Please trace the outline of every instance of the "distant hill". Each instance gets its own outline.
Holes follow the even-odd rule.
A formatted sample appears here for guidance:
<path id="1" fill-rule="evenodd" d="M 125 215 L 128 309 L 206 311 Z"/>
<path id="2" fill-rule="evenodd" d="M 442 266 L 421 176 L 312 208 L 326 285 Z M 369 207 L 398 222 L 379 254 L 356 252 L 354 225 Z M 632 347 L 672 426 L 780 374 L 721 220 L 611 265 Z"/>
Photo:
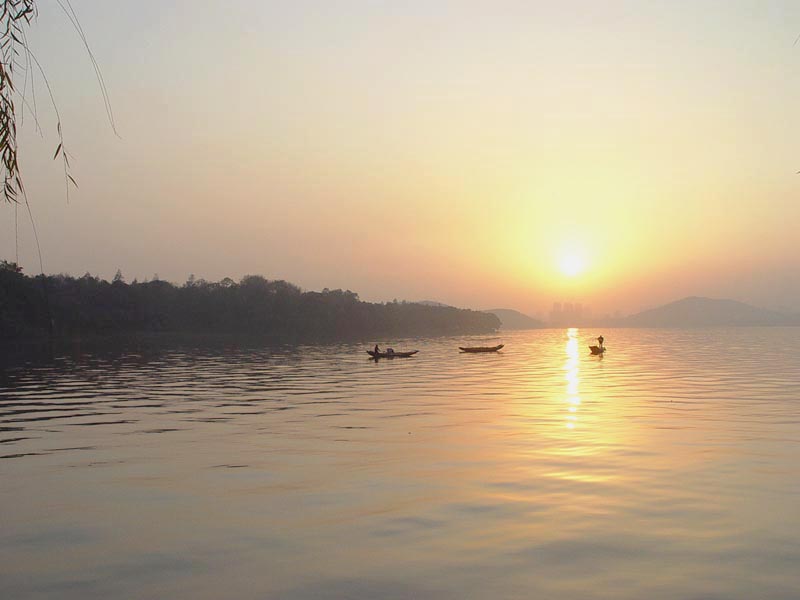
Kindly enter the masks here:
<path id="1" fill-rule="evenodd" d="M 649 327 L 687 327 L 732 326 L 779 325 L 800 324 L 797 317 L 753 306 L 733 300 L 698 297 L 688 297 L 683 299 L 627 317 L 624 321 L 624 326 Z"/>
<path id="2" fill-rule="evenodd" d="M 484 311 L 498 317 L 501 322 L 501 329 L 507 330 L 518 329 L 531 329 L 544 327 L 544 323 L 525 314 L 515 310 L 509 309 L 492 309 Z"/>

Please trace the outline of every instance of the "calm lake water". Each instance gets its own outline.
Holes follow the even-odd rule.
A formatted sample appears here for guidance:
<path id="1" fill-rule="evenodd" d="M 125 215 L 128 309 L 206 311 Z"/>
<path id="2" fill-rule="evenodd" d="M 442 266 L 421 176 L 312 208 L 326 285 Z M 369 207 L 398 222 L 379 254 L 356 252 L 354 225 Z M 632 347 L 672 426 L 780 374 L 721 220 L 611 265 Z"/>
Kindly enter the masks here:
<path id="1" fill-rule="evenodd" d="M 110 598 L 450 599 L 517 598 L 566 599 L 787 599 L 800 597 L 800 361 L 796 352 L 800 328 L 744 328 L 728 330 L 605 330 L 607 356 L 591 357 L 586 346 L 599 331 L 547 330 L 502 334 L 506 347 L 499 355 L 459 355 L 456 346 L 496 339 L 444 338 L 393 343 L 396 349 L 419 348 L 417 357 L 372 362 L 360 346 L 204 349 L 88 355 L 2 369 L 0 375 L 0 584 L 3 598 L 105 599 Z"/>

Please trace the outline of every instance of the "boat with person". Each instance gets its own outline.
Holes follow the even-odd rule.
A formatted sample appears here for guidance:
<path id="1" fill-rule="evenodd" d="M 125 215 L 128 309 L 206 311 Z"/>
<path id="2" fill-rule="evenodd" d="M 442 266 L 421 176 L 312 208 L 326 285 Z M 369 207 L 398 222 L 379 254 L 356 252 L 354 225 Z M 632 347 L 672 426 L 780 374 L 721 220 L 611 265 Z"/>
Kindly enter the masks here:
<path id="1" fill-rule="evenodd" d="M 388 351 L 384 352 L 369 350 L 366 351 L 371 357 L 376 359 L 381 358 L 403 358 L 410 357 L 418 353 L 418 350 L 400 352 L 389 349 Z"/>
<path id="2" fill-rule="evenodd" d="M 597 338 L 599 345 L 590 345 L 589 347 L 592 355 L 603 355 L 607 348 L 604 345 L 604 338 L 602 335 Z"/>
<path id="3" fill-rule="evenodd" d="M 496 352 L 503 348 L 505 344 L 498 344 L 500 345 L 489 347 L 459 347 L 459 351 L 460 350 L 465 353 L 479 353 Z"/>

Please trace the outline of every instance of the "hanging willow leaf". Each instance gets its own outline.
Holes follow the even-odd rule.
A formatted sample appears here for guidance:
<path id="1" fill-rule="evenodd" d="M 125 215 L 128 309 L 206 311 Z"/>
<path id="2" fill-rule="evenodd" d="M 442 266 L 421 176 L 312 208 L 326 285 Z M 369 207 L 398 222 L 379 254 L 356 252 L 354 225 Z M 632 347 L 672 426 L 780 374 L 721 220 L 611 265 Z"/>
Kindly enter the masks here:
<path id="1" fill-rule="evenodd" d="M 56 115 L 58 145 L 53 156 L 53 160 L 59 159 L 63 162 L 64 178 L 68 201 L 70 184 L 77 186 L 75 179 L 71 176 L 69 155 L 64 146 L 65 138 L 58 109 L 50 83 L 38 60 L 28 47 L 25 29 L 36 19 L 39 0 L 0 0 L 0 184 L 2 188 L 0 196 L 9 202 L 16 202 L 24 193 L 22 178 L 19 167 L 18 153 L 15 98 L 21 98 L 22 106 L 31 110 L 38 129 L 40 130 L 36 112 L 35 86 L 31 86 L 32 108 L 26 100 L 27 83 L 32 80 L 33 72 L 39 73 L 49 96 L 52 108 Z M 111 128 L 117 134 L 111 104 L 102 74 L 76 14 L 69 0 L 56 0 L 55 4 L 59 6 L 77 33 L 84 46 L 96 75 Z M 14 89 L 15 68 L 22 70 L 24 75 L 24 84 L 21 90 Z"/>
<path id="2" fill-rule="evenodd" d="M 0 177 L 3 183 L 2 195 L 8 203 L 18 201 L 19 194 L 23 191 L 21 174 L 19 169 L 16 121 L 17 114 L 14 99 L 14 66 L 26 70 L 31 68 L 23 25 L 27 26 L 35 16 L 36 0 L 0 0 Z M 62 149 L 59 143 L 54 160 Z M 20 60 L 25 55 L 26 61 Z"/>

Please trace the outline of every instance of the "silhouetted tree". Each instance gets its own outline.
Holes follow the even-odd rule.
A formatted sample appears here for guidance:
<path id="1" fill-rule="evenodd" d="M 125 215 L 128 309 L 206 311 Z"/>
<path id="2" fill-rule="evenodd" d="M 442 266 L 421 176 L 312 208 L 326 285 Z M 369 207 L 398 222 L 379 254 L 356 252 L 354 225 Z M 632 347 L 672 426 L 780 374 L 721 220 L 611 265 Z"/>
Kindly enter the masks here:
<path id="1" fill-rule="evenodd" d="M 179 287 L 161 280 L 126 283 L 120 271 L 111 283 L 87 274 L 77 279 L 66 275 L 26 277 L 14 263 L 3 261 L 0 265 L 0 339 L 31 337 L 47 334 L 50 326 L 48 300 L 55 335 L 66 336 L 144 332 L 186 332 L 252 334 L 266 336 L 301 338 L 386 338 L 417 335 L 488 333 L 499 328 L 500 322 L 494 315 L 470 310 L 396 302 L 381 304 L 363 302 L 350 290 L 326 289 L 321 292 L 304 292 L 298 287 L 283 280 L 270 280 L 258 275 L 247 275 L 237 284 L 228 277 L 217 283 L 198 279 Z"/>

